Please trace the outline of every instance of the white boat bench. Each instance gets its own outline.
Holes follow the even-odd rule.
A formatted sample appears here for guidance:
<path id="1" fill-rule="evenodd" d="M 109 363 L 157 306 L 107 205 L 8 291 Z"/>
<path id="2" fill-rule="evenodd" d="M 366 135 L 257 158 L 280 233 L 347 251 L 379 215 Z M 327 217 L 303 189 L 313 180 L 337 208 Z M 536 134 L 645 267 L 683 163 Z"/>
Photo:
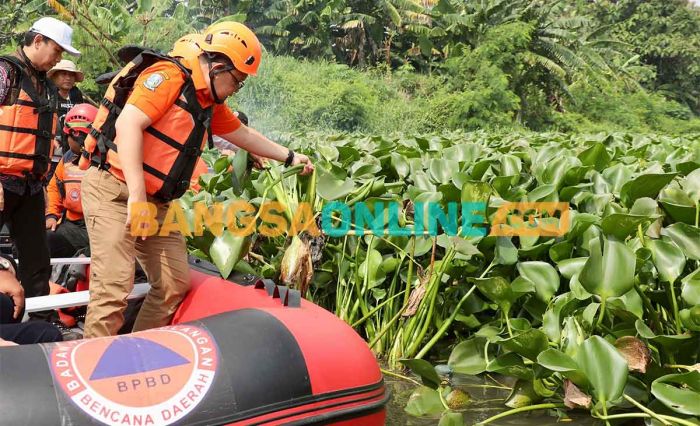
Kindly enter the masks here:
<path id="1" fill-rule="evenodd" d="M 89 291 L 80 291 L 67 293 L 29 298 L 25 299 L 25 319 L 27 318 L 26 314 L 32 312 L 82 306 L 88 305 L 89 301 Z M 75 258 L 57 258 L 51 259 L 51 265 L 90 264 L 90 258 L 86 257 L 77 257 Z M 150 289 L 150 284 L 146 283 L 134 284 L 134 288 L 127 298 L 128 300 L 144 298 Z"/>

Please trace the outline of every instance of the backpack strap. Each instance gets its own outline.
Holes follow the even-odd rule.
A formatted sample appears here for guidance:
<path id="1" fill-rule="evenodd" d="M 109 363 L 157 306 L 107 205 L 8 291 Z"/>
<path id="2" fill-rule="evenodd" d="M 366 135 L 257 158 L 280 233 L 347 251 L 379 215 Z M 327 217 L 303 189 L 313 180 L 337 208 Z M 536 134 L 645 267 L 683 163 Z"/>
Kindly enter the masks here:
<path id="1" fill-rule="evenodd" d="M 144 170 L 164 181 L 164 185 L 155 197 L 167 200 L 178 198 L 186 192 L 190 185 L 190 181 L 198 160 L 202 153 L 201 144 L 206 133 L 211 140 L 211 121 L 214 107 L 202 108 L 197 99 L 194 84 L 190 77 L 183 86 L 181 92 L 186 101 L 182 101 L 179 96 L 175 104 L 192 115 L 194 126 L 187 140 L 181 145 L 159 132 L 151 128 L 146 130 L 154 136 L 180 151 L 169 173 L 166 175 L 144 164 Z"/>

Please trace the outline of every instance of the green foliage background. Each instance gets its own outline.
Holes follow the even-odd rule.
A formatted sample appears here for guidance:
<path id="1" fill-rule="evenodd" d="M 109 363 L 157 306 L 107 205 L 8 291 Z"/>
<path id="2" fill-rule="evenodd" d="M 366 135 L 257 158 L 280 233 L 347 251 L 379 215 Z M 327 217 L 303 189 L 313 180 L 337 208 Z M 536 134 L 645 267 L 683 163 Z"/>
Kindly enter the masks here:
<path id="1" fill-rule="evenodd" d="M 526 129 L 538 131 L 589 132 L 621 130 L 681 134 L 700 131 L 698 89 L 700 82 L 700 12 L 684 0 L 558 1 L 524 1 L 384 0 L 380 1 L 336 0 L 291 2 L 286 0 L 244 1 L 212 0 L 107 0 L 80 2 L 73 0 L 10 0 L 0 5 L 0 38 L 3 53 L 12 50 L 20 35 L 41 15 L 54 14 L 74 25 L 76 43 L 85 54 L 77 62 L 88 77 L 80 87 L 93 98 L 99 98 L 102 89 L 94 84 L 94 78 L 119 66 L 114 52 L 125 44 L 145 45 L 167 52 L 180 35 L 201 30 L 219 19 L 242 20 L 256 30 L 267 49 L 261 75 L 233 100 L 262 130 L 281 132 L 316 130 L 375 132 L 492 129 Z"/>
<path id="2" fill-rule="evenodd" d="M 12 50 L 18 38 L 39 15 L 54 14 L 75 26 L 75 44 L 85 53 L 78 63 L 88 77 L 81 89 L 97 100 L 101 93 L 93 78 L 121 66 L 114 53 L 125 44 L 139 44 L 167 52 L 177 38 L 225 18 L 244 21 L 258 33 L 266 49 L 261 71 L 230 103 L 250 116 L 252 126 L 317 159 L 315 175 L 303 179 L 278 167 L 249 172 L 245 150 L 230 159 L 207 151 L 205 158 L 213 171 L 199 178 L 203 190 L 180 199 L 190 218 L 194 201 L 206 203 L 274 199 L 285 204 L 287 218 L 303 200 L 319 211 L 324 202 L 401 202 L 403 223 L 415 221 L 413 202 L 458 202 L 484 198 L 491 211 L 506 201 L 567 201 L 574 207 L 573 229 L 564 237 L 400 238 L 377 236 L 346 236 L 340 241 L 305 241 L 285 235 L 275 238 L 202 235 L 188 240 L 191 253 L 214 262 L 224 276 L 234 270 L 282 280 L 285 265 L 316 263 L 309 297 L 350 323 L 393 368 L 402 363 L 417 373 L 429 389 L 419 387 L 406 408 L 413 415 L 443 415 L 444 424 L 462 424 L 437 371 L 425 359 L 446 359 L 450 371 L 465 374 L 495 373 L 517 378 L 506 404 L 512 414 L 545 408 L 564 418 L 572 384 L 590 399 L 582 406 L 607 424 L 622 418 L 652 418 L 666 424 L 697 425 L 700 378 L 697 347 L 700 328 L 700 249 L 698 243 L 700 212 L 700 11 L 685 0 L 486 0 L 472 1 L 450 0 L 96 0 L 11 0 L 0 3 L 0 39 L 3 53 Z M 641 361 L 626 356 L 636 348 L 643 354 Z"/>

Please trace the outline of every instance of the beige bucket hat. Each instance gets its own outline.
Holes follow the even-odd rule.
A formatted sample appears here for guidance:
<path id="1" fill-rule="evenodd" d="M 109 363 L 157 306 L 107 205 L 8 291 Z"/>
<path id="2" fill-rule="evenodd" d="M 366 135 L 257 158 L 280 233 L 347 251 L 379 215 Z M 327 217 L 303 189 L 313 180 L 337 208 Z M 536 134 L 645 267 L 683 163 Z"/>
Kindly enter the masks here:
<path id="1" fill-rule="evenodd" d="M 84 78 L 83 72 L 78 70 L 74 62 L 70 61 L 72 60 L 63 59 L 50 70 L 47 72 L 47 76 L 52 79 L 53 74 L 58 71 L 66 71 L 71 72 L 76 74 L 76 82 L 82 82 Z"/>

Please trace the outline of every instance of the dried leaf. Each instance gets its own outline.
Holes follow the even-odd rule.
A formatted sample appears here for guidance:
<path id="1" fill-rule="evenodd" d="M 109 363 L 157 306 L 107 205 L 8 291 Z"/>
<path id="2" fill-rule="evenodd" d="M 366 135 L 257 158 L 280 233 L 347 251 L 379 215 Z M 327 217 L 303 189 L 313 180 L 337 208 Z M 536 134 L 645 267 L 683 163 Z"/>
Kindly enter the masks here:
<path id="1" fill-rule="evenodd" d="M 421 302 L 425 295 L 426 291 L 426 287 L 422 282 L 419 286 L 412 290 L 409 299 L 408 305 L 402 315 L 404 317 L 410 317 L 416 314 Z"/>
<path id="2" fill-rule="evenodd" d="M 297 236 L 295 236 L 286 251 L 282 260 L 281 267 L 280 279 L 283 283 L 291 288 L 299 289 L 303 298 L 313 277 L 313 267 L 309 245 Z"/>
<path id="3" fill-rule="evenodd" d="M 564 403 L 569 409 L 583 408 L 588 409 L 591 405 L 592 401 L 592 397 L 583 392 L 574 384 L 570 380 L 565 380 L 564 385 L 565 396 Z"/>
<path id="4" fill-rule="evenodd" d="M 311 260 L 314 265 L 319 265 L 321 262 L 323 254 L 323 250 L 326 244 L 327 240 L 327 236 L 322 235 L 310 238 L 309 241 Z"/>
<path id="5" fill-rule="evenodd" d="M 405 212 L 406 217 L 413 217 L 414 213 L 414 205 L 412 201 L 406 200 L 403 205 L 403 208 Z"/>
<path id="6" fill-rule="evenodd" d="M 418 274 L 419 283 L 417 287 L 413 289 L 409 297 L 408 304 L 401 317 L 410 317 L 416 314 L 421 302 L 425 296 L 428 282 L 430 278 L 430 276 L 423 268 L 419 266 L 417 276 Z"/>
<path id="7" fill-rule="evenodd" d="M 651 351 L 644 342 L 637 338 L 632 336 L 625 336 L 620 338 L 615 342 L 615 346 L 627 361 L 629 371 L 645 373 L 649 364 L 651 361 Z"/>

